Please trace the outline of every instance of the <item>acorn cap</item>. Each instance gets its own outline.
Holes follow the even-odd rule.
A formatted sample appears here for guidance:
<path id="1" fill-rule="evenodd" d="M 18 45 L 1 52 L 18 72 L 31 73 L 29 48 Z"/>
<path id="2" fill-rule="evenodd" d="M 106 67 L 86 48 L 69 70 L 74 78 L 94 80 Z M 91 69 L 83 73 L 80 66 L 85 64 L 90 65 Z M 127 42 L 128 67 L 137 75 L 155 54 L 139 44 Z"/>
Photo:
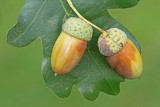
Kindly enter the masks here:
<path id="1" fill-rule="evenodd" d="M 98 45 L 100 53 L 105 56 L 112 56 L 114 55 L 122 49 L 126 43 L 127 39 L 127 35 L 121 30 L 117 28 L 112 28 L 108 30 L 107 31 L 108 34 L 106 35 L 101 34 L 101 35 L 98 40 Z"/>
<path id="2" fill-rule="evenodd" d="M 92 37 L 93 31 L 92 27 L 87 23 L 81 19 L 80 18 L 72 17 L 67 20 L 66 21 L 63 25 L 62 28 L 62 30 L 66 33 L 79 39 L 86 40 L 86 41 L 90 41 Z"/>

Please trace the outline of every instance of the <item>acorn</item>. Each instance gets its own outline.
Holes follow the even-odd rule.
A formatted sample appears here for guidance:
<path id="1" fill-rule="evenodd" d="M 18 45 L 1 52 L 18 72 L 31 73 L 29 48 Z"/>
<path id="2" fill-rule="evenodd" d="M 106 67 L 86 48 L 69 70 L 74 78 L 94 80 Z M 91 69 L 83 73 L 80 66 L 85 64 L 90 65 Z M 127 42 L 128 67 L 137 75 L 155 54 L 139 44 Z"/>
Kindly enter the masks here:
<path id="1" fill-rule="evenodd" d="M 99 37 L 98 44 L 99 50 L 102 55 L 106 56 L 106 59 L 111 67 L 119 74 L 124 77 L 130 79 L 140 78 L 140 76 L 142 73 L 143 68 L 143 64 L 141 56 L 138 50 L 132 42 L 128 39 L 127 40 L 127 35 L 121 30 L 117 28 L 112 28 L 108 30 L 107 31 L 107 35 L 103 35 L 103 34 Z"/>
<path id="2" fill-rule="evenodd" d="M 79 63 L 82 58 L 83 55 L 85 51 L 87 46 L 87 42 L 91 40 L 93 32 L 93 30 L 91 26 L 87 23 L 81 19 L 80 18 L 72 17 L 71 17 L 64 23 L 62 27 L 62 31 L 60 35 L 56 41 L 54 46 L 52 50 L 51 59 L 51 66 L 54 72 L 55 72 L 58 74 L 65 74 L 71 72 Z"/>

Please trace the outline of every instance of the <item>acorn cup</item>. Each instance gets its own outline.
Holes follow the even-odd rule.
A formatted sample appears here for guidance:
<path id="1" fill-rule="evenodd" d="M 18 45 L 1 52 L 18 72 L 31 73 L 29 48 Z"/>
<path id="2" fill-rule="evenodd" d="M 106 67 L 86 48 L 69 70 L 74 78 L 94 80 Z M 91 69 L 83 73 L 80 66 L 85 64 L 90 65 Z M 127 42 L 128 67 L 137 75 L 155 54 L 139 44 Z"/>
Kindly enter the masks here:
<path id="1" fill-rule="evenodd" d="M 87 23 L 81 19 L 79 18 L 71 17 L 63 24 L 62 31 L 55 44 L 52 50 L 51 61 L 51 66 L 53 70 L 54 71 L 58 74 L 65 74 L 71 72 L 79 63 L 82 58 L 83 55 L 86 49 L 87 45 L 87 41 L 90 41 L 92 37 L 93 31 L 92 27 Z"/>
<path id="2" fill-rule="evenodd" d="M 126 34 L 121 30 L 117 28 L 112 28 L 108 30 L 107 31 L 107 35 L 103 35 L 103 34 L 99 37 L 98 44 L 99 50 L 102 55 L 106 56 L 106 59 L 111 67 L 119 74 L 124 77 L 130 79 L 140 78 L 140 76 L 142 72 L 143 68 L 143 64 L 141 56 L 138 50 L 132 42 L 128 39 L 127 38 Z"/>

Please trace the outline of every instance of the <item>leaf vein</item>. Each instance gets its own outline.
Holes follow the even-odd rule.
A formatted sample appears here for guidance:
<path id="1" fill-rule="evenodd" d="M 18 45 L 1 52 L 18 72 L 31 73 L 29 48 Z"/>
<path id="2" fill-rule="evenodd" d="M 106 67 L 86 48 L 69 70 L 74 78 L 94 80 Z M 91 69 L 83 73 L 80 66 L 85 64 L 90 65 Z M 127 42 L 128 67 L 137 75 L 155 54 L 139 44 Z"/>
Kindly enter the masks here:
<path id="1" fill-rule="evenodd" d="M 103 75 L 105 75 L 101 69 L 98 64 L 95 60 L 96 59 L 91 56 L 93 55 L 90 55 L 93 59 L 99 70 L 103 77 L 105 78 L 112 90 L 114 90 L 114 89 L 110 82 L 106 76 Z M 91 50 L 87 49 L 89 52 L 90 54 L 90 51 Z"/>
<path id="2" fill-rule="evenodd" d="M 44 0 L 44 1 L 40 7 L 37 13 L 34 18 L 24 32 L 16 38 L 14 39 L 14 43 L 18 40 L 20 39 L 21 35 L 23 35 L 27 32 L 30 27 L 35 21 L 39 15 L 47 0 Z"/>
<path id="3" fill-rule="evenodd" d="M 64 5 L 62 0 L 59 0 L 61 4 L 61 5 L 65 12 L 68 17 L 71 15 L 67 12 L 67 10 Z"/>
<path id="4" fill-rule="evenodd" d="M 62 76 L 60 80 L 61 81 L 61 85 L 63 96 L 64 98 L 65 96 L 64 88 L 62 78 Z"/>

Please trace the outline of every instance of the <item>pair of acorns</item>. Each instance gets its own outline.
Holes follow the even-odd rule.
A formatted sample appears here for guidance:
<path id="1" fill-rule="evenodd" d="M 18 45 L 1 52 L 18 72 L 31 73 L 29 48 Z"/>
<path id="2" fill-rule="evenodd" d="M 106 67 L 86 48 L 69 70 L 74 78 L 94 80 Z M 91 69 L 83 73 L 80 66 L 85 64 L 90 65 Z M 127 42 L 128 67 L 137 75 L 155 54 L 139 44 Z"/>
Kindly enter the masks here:
<path id="1" fill-rule="evenodd" d="M 58 74 L 60 75 L 65 74 L 70 72 L 78 65 L 84 54 L 87 46 L 87 42 L 91 40 L 93 32 L 93 30 L 91 26 L 83 20 L 79 18 L 73 17 L 71 17 L 63 24 L 62 31 L 55 44 L 52 51 L 51 60 L 51 66 L 53 70 L 54 71 Z M 106 59 L 111 67 L 119 74 L 124 77 L 130 79 L 139 78 L 142 72 L 143 66 L 141 56 L 139 52 L 133 43 L 128 39 L 127 38 L 126 34 L 121 30 L 117 28 L 112 28 L 108 30 L 107 29 L 106 33 L 100 35 L 100 36 L 98 40 L 98 44 L 99 50 L 102 55 L 106 56 Z"/>

